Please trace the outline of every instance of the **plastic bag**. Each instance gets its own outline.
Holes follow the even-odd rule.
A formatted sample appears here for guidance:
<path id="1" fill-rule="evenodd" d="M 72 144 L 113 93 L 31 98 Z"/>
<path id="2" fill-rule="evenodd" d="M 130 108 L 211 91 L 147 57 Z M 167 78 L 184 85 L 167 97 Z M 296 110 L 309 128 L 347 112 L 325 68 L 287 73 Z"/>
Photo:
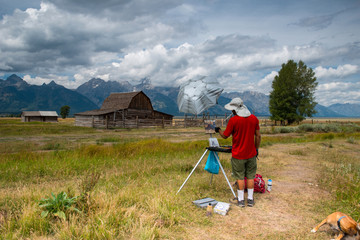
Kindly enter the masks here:
<path id="1" fill-rule="evenodd" d="M 218 156 L 216 152 L 210 151 L 204 170 L 205 170 L 213 174 L 218 174 L 219 172 L 219 164 L 216 158 Z M 216 157 L 215 155 L 216 153 Z"/>

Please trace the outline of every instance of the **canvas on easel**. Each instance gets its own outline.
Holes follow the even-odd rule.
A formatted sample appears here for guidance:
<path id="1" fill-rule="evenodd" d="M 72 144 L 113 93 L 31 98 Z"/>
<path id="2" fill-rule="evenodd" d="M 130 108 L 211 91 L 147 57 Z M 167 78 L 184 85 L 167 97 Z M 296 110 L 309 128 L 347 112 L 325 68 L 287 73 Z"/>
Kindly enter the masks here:
<path id="1" fill-rule="evenodd" d="M 220 145 L 217 139 L 218 138 L 211 138 L 213 137 L 209 138 L 209 146 L 212 147 L 220 147 Z"/>
<path id="2" fill-rule="evenodd" d="M 204 120 L 205 128 L 205 133 L 211 134 L 215 134 L 215 126 L 216 128 L 215 120 Z"/>

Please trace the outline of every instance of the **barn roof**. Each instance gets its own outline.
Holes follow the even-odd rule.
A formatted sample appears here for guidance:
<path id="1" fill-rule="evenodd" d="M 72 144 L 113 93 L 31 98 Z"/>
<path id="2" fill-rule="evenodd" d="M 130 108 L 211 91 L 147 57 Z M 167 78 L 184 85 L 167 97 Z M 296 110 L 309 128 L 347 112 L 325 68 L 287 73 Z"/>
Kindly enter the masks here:
<path id="1" fill-rule="evenodd" d="M 22 116 L 34 116 L 51 117 L 58 117 L 58 115 L 56 111 L 23 111 L 22 114 Z"/>
<path id="2" fill-rule="evenodd" d="M 141 92 L 136 92 L 116 93 L 111 93 L 110 96 L 105 99 L 102 105 L 101 109 L 117 109 L 117 110 L 121 109 L 125 109 L 129 108 L 131 101 L 134 97 L 143 92 L 139 91 Z"/>

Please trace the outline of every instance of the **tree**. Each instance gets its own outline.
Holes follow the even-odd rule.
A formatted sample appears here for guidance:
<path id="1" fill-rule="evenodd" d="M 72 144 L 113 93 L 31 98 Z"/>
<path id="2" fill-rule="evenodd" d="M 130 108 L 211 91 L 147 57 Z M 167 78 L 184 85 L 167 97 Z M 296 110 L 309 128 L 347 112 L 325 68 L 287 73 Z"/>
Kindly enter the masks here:
<path id="1" fill-rule="evenodd" d="M 272 83 L 272 90 L 270 94 L 269 106 L 269 110 L 271 114 L 271 120 L 280 121 L 282 125 L 286 122 L 290 124 L 296 121 L 299 122 L 305 119 L 305 117 L 310 117 L 316 113 L 315 108 L 316 104 L 314 94 L 317 84 L 315 74 L 312 69 L 307 67 L 301 60 L 297 63 L 290 59 L 286 64 L 282 64 L 282 67 L 278 74 L 274 79 Z"/>
<path id="2" fill-rule="evenodd" d="M 70 111 L 70 107 L 66 105 L 64 106 L 62 106 L 60 110 L 60 114 L 63 119 L 64 119 L 68 116 Z"/>

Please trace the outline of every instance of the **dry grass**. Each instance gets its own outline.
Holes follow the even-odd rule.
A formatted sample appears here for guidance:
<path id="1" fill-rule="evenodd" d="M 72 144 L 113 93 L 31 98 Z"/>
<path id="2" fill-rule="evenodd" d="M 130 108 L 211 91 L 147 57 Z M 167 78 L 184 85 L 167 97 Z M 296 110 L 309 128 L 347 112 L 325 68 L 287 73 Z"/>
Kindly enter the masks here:
<path id="1" fill-rule="evenodd" d="M 352 141 L 334 136 L 329 149 L 329 139 L 295 134 L 263 135 L 265 145 L 261 147 L 258 173 L 266 180 L 270 177 L 273 181 L 273 189 L 271 193 L 255 194 L 256 207 L 241 209 L 233 205 L 226 217 L 216 214 L 209 218 L 205 216 L 205 211 L 194 206 L 191 201 L 206 197 L 212 197 L 220 201 L 227 201 L 232 195 L 222 174 L 214 175 L 213 184 L 209 185 L 210 174 L 204 171 L 205 160 L 203 161 L 180 193 L 176 195 L 178 189 L 200 157 L 208 143 L 208 136 L 199 128 L 186 129 L 98 130 L 94 132 L 70 133 L 63 135 L 50 134 L 33 136 L 13 136 L 1 137 L 0 141 L 7 144 L 7 148 L 0 148 L 3 157 L 0 161 L 3 175 L 0 182 L 0 239 L 326 239 L 331 238 L 332 232 L 326 226 L 314 235 L 309 230 L 334 210 L 346 211 L 358 221 L 360 206 L 353 202 L 341 203 L 334 185 L 329 189 L 326 182 L 346 171 L 355 174 L 360 153 L 359 136 L 354 134 Z M 89 191 L 89 195 L 82 204 L 83 214 L 71 215 L 68 222 L 55 221 L 41 218 L 37 201 L 53 192 L 65 191 L 72 196 L 80 195 L 92 179 L 94 171 L 100 174 L 100 178 Z M 222 153 L 220 158 L 230 180 L 230 155 Z M 43 151 L 47 143 L 50 149 Z M 35 138 L 37 144 L 30 144 Z M 11 173 L 14 177 L 4 176 Z M 40 165 L 39 161 L 47 165 Z"/>

